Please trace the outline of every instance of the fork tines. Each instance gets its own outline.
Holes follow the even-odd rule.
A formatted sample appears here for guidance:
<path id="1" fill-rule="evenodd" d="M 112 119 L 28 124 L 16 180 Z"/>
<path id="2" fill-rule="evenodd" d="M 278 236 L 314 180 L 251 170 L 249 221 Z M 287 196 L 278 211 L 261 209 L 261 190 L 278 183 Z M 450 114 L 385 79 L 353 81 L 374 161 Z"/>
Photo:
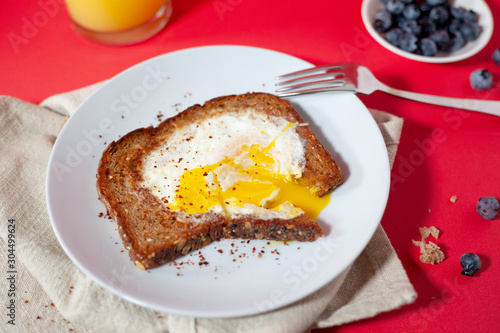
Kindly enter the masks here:
<path id="1" fill-rule="evenodd" d="M 282 97 L 308 93 L 329 91 L 345 85 L 346 81 L 342 79 L 346 76 L 342 71 L 344 67 L 337 65 L 323 65 L 278 76 L 274 79 L 281 80 L 274 85 L 283 87 L 276 89 L 278 96 Z M 297 90 L 295 89 L 308 88 L 308 89 Z"/>
<path id="2" fill-rule="evenodd" d="M 325 72 L 335 70 L 342 70 L 343 68 L 342 66 L 338 65 L 321 65 L 323 66 L 318 66 L 307 69 L 297 71 L 278 76 L 275 79 L 280 80 L 284 78 L 299 75 L 308 74 L 318 72 Z"/>

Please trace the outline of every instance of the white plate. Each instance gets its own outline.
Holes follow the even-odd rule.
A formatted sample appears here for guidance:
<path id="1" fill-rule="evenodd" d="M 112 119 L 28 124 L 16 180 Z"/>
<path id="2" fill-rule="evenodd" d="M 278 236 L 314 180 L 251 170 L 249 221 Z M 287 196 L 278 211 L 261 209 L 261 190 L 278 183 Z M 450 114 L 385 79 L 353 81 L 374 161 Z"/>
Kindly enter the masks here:
<path id="1" fill-rule="evenodd" d="M 473 10 L 479 15 L 479 24 L 482 28 L 482 32 L 476 40 L 467 43 L 459 50 L 452 52 L 439 52 L 435 56 L 431 57 L 419 55 L 404 51 L 386 41 L 383 35 L 375 30 L 373 25 L 375 16 L 377 11 L 385 7 L 381 0 L 364 0 L 361 9 L 361 14 L 364 25 L 370 34 L 376 41 L 389 50 L 403 57 L 421 62 L 434 63 L 448 63 L 455 62 L 466 59 L 476 54 L 480 51 L 488 44 L 493 32 L 493 16 L 487 3 L 483 0 L 458 0 L 452 1 L 453 6 Z"/>
<path id="2" fill-rule="evenodd" d="M 368 243 L 381 219 L 388 199 L 390 171 L 385 144 L 376 124 L 368 111 L 354 94 L 324 94 L 290 99 L 342 168 L 346 178 L 345 183 L 333 193 L 331 203 L 320 213 L 319 222 L 326 236 L 312 243 L 290 243 L 258 241 L 245 242 L 225 240 L 211 244 L 198 253 L 177 260 L 181 265 L 166 265 L 147 271 L 141 271 L 130 261 L 112 221 L 97 216 L 106 210 L 99 200 L 95 188 L 96 169 L 105 145 L 136 128 L 159 123 L 157 117 L 159 111 L 166 116 L 172 116 L 189 106 L 218 96 L 256 91 L 273 92 L 274 76 L 308 67 L 312 64 L 288 55 L 263 49 L 238 46 L 211 46 L 183 50 L 159 56 L 139 64 L 116 76 L 88 98 L 68 121 L 56 141 L 49 164 L 47 182 L 48 209 L 55 233 L 66 252 L 79 268 L 104 288 L 130 301 L 158 311 L 200 317 L 233 317 L 268 311 L 294 302 L 316 291 L 333 279 L 352 263 Z M 209 265 L 199 265 L 205 259 Z"/>

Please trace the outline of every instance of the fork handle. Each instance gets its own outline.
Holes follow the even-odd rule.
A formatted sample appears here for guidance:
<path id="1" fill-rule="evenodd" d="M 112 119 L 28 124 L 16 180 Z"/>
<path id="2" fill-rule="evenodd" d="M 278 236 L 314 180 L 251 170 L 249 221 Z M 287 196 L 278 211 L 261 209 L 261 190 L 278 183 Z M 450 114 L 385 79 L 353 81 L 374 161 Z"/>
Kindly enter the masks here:
<path id="1" fill-rule="evenodd" d="M 500 101 L 470 99 L 444 97 L 425 94 L 406 91 L 387 87 L 387 89 L 383 89 L 384 92 L 403 98 L 431 104 L 456 108 L 486 113 L 498 116 L 500 116 Z"/>

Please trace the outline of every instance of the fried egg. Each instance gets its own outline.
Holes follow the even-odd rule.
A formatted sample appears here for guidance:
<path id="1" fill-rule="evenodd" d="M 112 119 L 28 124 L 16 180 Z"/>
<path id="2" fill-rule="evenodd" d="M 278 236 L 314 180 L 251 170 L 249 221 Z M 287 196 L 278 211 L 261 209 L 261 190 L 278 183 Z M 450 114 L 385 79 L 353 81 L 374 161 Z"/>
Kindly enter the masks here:
<path id="1" fill-rule="evenodd" d="M 243 114 L 225 114 L 212 117 L 180 128 L 159 147 L 148 154 L 144 160 L 142 169 L 143 187 L 148 189 L 169 209 L 191 215 L 210 212 L 223 213 L 229 218 L 241 215 L 250 215 L 265 219 L 280 218 L 291 218 L 305 214 L 314 220 L 329 201 L 329 196 L 319 197 L 300 181 L 305 165 L 305 145 L 296 131 L 298 124 L 289 122 L 282 118 L 265 115 L 250 110 Z"/>

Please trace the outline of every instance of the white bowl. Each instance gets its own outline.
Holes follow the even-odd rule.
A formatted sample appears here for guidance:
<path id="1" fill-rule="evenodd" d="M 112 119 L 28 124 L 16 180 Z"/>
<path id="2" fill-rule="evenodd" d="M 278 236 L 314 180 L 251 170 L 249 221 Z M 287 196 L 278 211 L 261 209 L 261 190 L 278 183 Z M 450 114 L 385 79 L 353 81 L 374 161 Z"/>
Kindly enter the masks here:
<path id="1" fill-rule="evenodd" d="M 376 41 L 389 50 L 403 57 L 418 61 L 432 63 L 450 63 L 466 59 L 476 54 L 486 46 L 492 36 L 493 30 L 493 17 L 490 9 L 487 3 L 483 0 L 456 0 L 452 2 L 453 6 L 473 10 L 478 14 L 479 20 L 479 24 L 482 30 L 479 36 L 476 40 L 467 43 L 460 49 L 453 52 L 439 52 L 433 57 L 424 56 L 404 51 L 386 41 L 383 34 L 376 31 L 374 27 L 374 19 L 377 11 L 385 7 L 381 0 L 363 0 L 361 11 L 363 23 L 368 31 Z"/>

